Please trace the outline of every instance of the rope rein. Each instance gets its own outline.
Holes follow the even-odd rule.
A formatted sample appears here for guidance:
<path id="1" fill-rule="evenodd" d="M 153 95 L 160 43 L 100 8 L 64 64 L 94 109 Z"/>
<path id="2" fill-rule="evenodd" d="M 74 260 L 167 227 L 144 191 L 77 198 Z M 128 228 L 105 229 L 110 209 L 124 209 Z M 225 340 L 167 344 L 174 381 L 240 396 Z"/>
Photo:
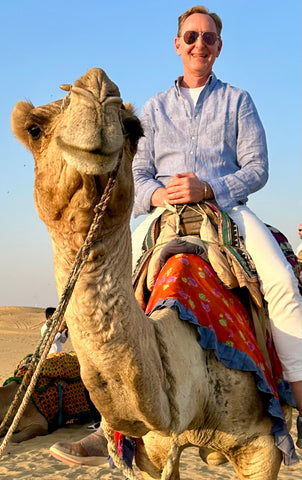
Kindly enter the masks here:
<path id="1" fill-rule="evenodd" d="M 111 173 L 99 203 L 94 207 L 95 215 L 84 243 L 78 251 L 66 284 L 58 305 L 49 323 L 47 321 L 47 329 L 39 342 L 30 362 L 26 373 L 11 405 L 5 417 L 0 426 L 0 436 L 7 431 L 0 447 L 0 459 L 29 402 L 46 358 L 53 342 L 54 338 L 64 321 L 64 315 L 78 278 L 88 258 L 92 246 L 96 239 L 96 235 L 109 202 L 116 179 L 122 156 L 122 150 L 116 166 Z M 155 332 L 169 386 L 167 393 L 171 408 L 172 423 L 171 440 L 171 447 L 167 458 L 167 462 L 162 473 L 161 480 L 169 480 L 172 474 L 174 465 L 178 454 L 178 437 L 177 433 L 179 422 L 179 411 L 175 399 L 175 379 L 168 360 L 167 348 L 158 329 L 155 324 Z M 133 470 L 120 458 L 114 438 L 114 432 L 108 426 L 103 417 L 102 425 L 108 444 L 108 451 L 114 462 L 128 480 L 141 480 L 141 474 L 138 478 Z M 7 427 L 13 416 L 13 420 L 9 428 Z M 21 402 L 24 391 L 25 393 Z"/>
<path id="2" fill-rule="evenodd" d="M 124 460 L 122 460 L 118 453 L 117 447 L 114 438 L 114 432 L 108 425 L 105 419 L 103 417 L 102 420 L 101 425 L 108 443 L 107 444 L 108 452 L 112 459 L 116 467 L 120 469 L 127 480 L 142 480 L 141 475 L 137 476 L 135 472 L 134 472 L 132 468 L 128 467 Z"/>
<path id="3" fill-rule="evenodd" d="M 14 399 L 0 426 L 0 436 L 7 432 L 0 447 L 0 459 L 14 431 L 17 426 L 34 390 L 39 375 L 40 375 L 42 367 L 50 349 L 56 334 L 63 323 L 63 318 L 77 280 L 84 265 L 89 255 L 91 247 L 95 241 L 96 233 L 100 225 L 108 204 L 116 179 L 122 156 L 123 151 L 121 151 L 116 167 L 111 173 L 99 203 L 95 207 L 95 215 L 92 223 L 84 243 L 80 248 L 77 254 L 59 303 L 52 317 L 50 326 L 47 323 L 47 328 L 38 345 L 30 361 L 27 372 L 24 376 L 21 384 L 18 389 Z M 13 416 L 15 416 L 9 428 L 7 427 Z M 24 392 L 26 392 L 21 403 L 21 398 Z M 14 415 L 18 408 L 16 415 Z"/>

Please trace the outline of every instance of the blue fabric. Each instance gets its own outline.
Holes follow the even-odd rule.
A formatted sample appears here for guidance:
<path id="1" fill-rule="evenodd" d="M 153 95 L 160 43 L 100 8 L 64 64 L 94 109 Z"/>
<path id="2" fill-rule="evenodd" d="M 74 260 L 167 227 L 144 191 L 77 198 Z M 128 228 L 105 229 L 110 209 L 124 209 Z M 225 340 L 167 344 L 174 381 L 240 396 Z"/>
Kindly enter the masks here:
<path id="1" fill-rule="evenodd" d="M 282 452 L 284 464 L 288 466 L 297 463 L 298 459 L 292 438 L 287 429 L 284 417 L 280 406 L 273 394 L 262 371 L 247 354 L 225 344 L 218 342 L 214 331 L 204 327 L 198 322 L 194 313 L 190 310 L 184 307 L 177 299 L 172 298 L 168 298 L 157 303 L 153 310 L 148 314 L 151 315 L 153 311 L 164 308 L 172 308 L 177 309 L 180 320 L 188 321 L 196 327 L 198 334 L 197 340 L 201 347 L 205 349 L 210 349 L 214 351 L 216 358 L 229 368 L 253 373 L 255 378 L 257 388 L 261 391 L 261 393 L 267 396 L 267 409 L 273 420 L 273 424 L 272 433 L 275 438 L 275 444 Z M 295 403 L 292 394 L 288 392 L 289 387 L 287 382 L 277 390 L 280 396 L 284 394 L 285 398 L 279 397 L 281 402 L 294 407 Z"/>
<path id="2" fill-rule="evenodd" d="M 59 410 L 58 423 L 58 427 L 61 427 L 63 423 L 63 386 L 58 383 L 57 382 L 56 386 L 58 390 L 59 396 Z"/>
<path id="3" fill-rule="evenodd" d="M 221 81 L 212 73 L 200 95 L 193 112 L 189 103 L 182 94 L 179 87 L 180 76 L 175 85 L 166 91 L 157 94 L 147 101 L 142 110 L 140 116 L 145 135 L 139 140 L 138 149 L 133 162 L 133 170 L 135 185 L 135 201 L 133 213 L 135 217 L 151 212 L 150 202 L 151 196 L 157 188 L 165 186 L 176 173 L 194 172 L 200 180 L 207 181 L 213 189 L 216 200 L 221 208 L 228 210 L 241 203 L 246 203 L 249 195 L 263 187 L 268 177 L 268 163 L 265 133 L 254 103 L 248 93 Z"/>
<path id="4" fill-rule="evenodd" d="M 135 454 L 135 445 L 136 447 L 135 441 L 132 437 L 124 436 L 122 440 L 122 445 L 121 458 L 126 464 L 129 468 L 132 468 L 133 459 Z M 115 469 L 116 467 L 113 460 L 110 454 L 107 458 L 109 464 L 112 469 Z M 126 480 L 129 480 L 124 476 L 123 474 L 123 478 Z"/>

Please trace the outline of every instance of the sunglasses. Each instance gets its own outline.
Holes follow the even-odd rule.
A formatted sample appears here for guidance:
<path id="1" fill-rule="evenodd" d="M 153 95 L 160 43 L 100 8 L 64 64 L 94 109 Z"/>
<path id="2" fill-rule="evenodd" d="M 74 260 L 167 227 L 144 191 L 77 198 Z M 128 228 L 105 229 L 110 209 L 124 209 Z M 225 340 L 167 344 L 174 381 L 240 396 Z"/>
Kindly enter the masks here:
<path id="1" fill-rule="evenodd" d="M 207 44 L 207 45 L 212 46 L 214 45 L 216 41 L 220 38 L 215 32 L 204 32 L 190 31 L 186 31 L 183 36 L 184 41 L 186 44 L 191 45 L 195 43 L 201 33 L 202 40 Z"/>

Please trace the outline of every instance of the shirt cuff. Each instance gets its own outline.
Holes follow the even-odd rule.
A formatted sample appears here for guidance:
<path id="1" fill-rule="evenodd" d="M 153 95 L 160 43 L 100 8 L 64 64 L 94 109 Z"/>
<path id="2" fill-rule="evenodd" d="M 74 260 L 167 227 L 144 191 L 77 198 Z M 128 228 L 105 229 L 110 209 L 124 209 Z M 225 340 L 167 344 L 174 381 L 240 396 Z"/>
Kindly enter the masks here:
<path id="1" fill-rule="evenodd" d="M 140 192 L 140 194 L 136 195 L 133 210 L 133 214 L 134 218 L 138 217 L 138 216 L 150 213 L 153 209 L 154 207 L 151 206 L 151 198 L 156 189 L 163 187 L 162 183 L 161 183 L 154 180 L 148 182 L 148 188 L 145 187 L 143 192 Z"/>
<path id="2" fill-rule="evenodd" d="M 228 186 L 226 181 L 221 178 L 216 178 L 218 179 L 213 179 L 209 182 L 208 182 L 212 189 L 214 193 L 215 199 L 217 202 L 218 206 L 224 210 L 228 210 L 238 205 L 238 201 L 232 198 L 231 192 Z M 243 203 L 247 202 L 247 197 L 243 197 Z"/>

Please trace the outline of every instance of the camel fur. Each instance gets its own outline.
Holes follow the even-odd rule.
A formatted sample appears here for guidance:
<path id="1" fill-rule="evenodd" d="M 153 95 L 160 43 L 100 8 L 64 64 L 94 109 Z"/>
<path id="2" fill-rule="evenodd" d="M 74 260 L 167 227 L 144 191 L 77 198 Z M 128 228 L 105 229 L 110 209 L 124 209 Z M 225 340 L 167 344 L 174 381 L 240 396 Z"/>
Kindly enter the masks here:
<path id="1" fill-rule="evenodd" d="M 39 411 L 31 399 L 18 423 L 17 431 L 13 435 L 11 441 L 14 443 L 19 443 L 37 436 L 48 435 L 48 423 L 46 419 Z M 2 422 L 18 390 L 19 384 L 15 381 L 13 381 L 8 384 L 0 388 L 0 422 Z"/>
<path id="2" fill-rule="evenodd" d="M 55 276 L 58 294 L 61 294 L 78 250 L 84 241 L 94 216 L 94 207 L 99 201 L 109 176 L 121 156 L 121 163 L 113 192 L 95 243 L 77 282 L 65 315 L 71 339 L 81 366 L 81 376 L 94 403 L 112 429 L 137 438 L 136 464 L 145 480 L 160 479 L 171 445 L 171 432 L 179 433 L 179 449 L 171 479 L 179 480 L 179 457 L 182 450 L 189 446 L 197 446 L 204 461 L 219 463 L 225 458 L 233 464 L 239 480 L 276 480 L 281 462 L 281 454 L 271 433 L 272 421 L 266 413 L 252 374 L 228 369 L 216 360 L 213 352 L 201 349 L 197 342 L 195 328 L 179 319 L 175 310 L 163 309 L 147 317 L 135 299 L 131 278 L 131 242 L 130 221 L 134 192 L 131 163 L 143 130 L 130 105 L 123 105 L 118 88 L 101 69 L 94 68 L 76 80 L 64 99 L 39 107 L 23 101 L 17 102 L 12 114 L 12 129 L 17 138 L 32 152 L 35 162 L 35 176 L 34 197 L 38 214 L 47 227 L 53 246 Z"/>

